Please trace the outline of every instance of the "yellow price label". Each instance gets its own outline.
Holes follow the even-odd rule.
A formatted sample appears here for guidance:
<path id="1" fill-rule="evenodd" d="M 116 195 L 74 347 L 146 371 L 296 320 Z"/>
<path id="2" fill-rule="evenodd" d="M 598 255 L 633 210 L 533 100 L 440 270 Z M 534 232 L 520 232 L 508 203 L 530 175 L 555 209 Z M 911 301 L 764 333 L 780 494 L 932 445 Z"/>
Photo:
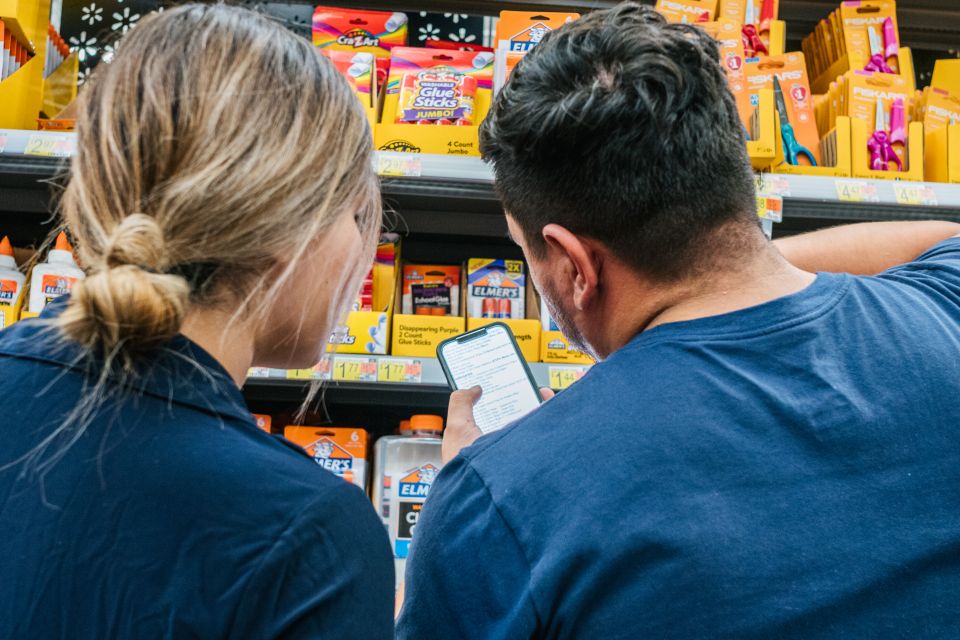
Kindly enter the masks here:
<path id="1" fill-rule="evenodd" d="M 29 137 L 24 151 L 24 155 L 44 157 L 69 157 L 72 152 L 72 147 L 69 139 L 63 136 L 35 135 Z"/>
<path id="2" fill-rule="evenodd" d="M 548 368 L 549 378 L 549 386 L 555 390 L 562 390 L 569 387 L 584 376 L 589 367 L 587 366 L 552 366 Z"/>
<path id="3" fill-rule="evenodd" d="M 318 364 L 311 368 L 306 369 L 288 370 L 286 375 L 287 379 L 296 380 L 329 380 L 331 376 L 331 366 L 330 359 L 325 357 Z"/>
<path id="4" fill-rule="evenodd" d="M 840 180 L 836 180 L 835 185 L 837 196 L 840 201 L 847 202 L 879 202 L 879 196 L 875 185 L 862 181 Z"/>
<path id="5" fill-rule="evenodd" d="M 764 195 L 758 194 L 756 197 L 756 203 L 758 215 L 762 219 L 770 220 L 774 222 L 782 222 L 783 198 L 775 195 Z"/>
<path id="6" fill-rule="evenodd" d="M 377 376 L 378 381 L 382 382 L 401 383 L 420 383 L 422 380 L 422 363 L 420 360 L 408 359 L 388 359 L 384 358 L 379 361 Z"/>
<path id="7" fill-rule="evenodd" d="M 339 381 L 356 382 L 377 382 L 377 358 L 338 356 L 333 363 L 332 374 L 333 380 Z"/>
<path id="8" fill-rule="evenodd" d="M 286 378 L 292 380 L 310 380 L 314 379 L 313 373 L 313 369 L 296 369 L 294 370 L 287 370 L 286 374 Z"/>
<path id="9" fill-rule="evenodd" d="M 931 188 L 921 184 L 894 184 L 893 187 L 897 203 L 901 205 L 926 206 L 937 206 L 938 203 L 935 192 Z"/>
<path id="10" fill-rule="evenodd" d="M 422 160 L 418 157 L 378 156 L 378 174 L 382 176 L 403 177 L 418 177 L 422 175 Z"/>

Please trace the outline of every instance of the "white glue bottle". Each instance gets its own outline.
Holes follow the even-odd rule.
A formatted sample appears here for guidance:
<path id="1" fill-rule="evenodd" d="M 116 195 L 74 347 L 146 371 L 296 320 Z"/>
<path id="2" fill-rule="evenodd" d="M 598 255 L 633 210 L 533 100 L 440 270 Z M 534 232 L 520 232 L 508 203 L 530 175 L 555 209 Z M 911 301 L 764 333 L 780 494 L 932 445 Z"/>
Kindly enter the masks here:
<path id="1" fill-rule="evenodd" d="M 26 275 L 19 271 L 9 239 L 5 235 L 0 242 L 0 306 L 15 307 L 22 294 Z M 0 328 L 3 328 L 4 315 L 0 314 Z"/>
<path id="2" fill-rule="evenodd" d="M 40 313 L 49 301 L 70 293 L 75 282 L 84 278 L 85 274 L 77 265 L 73 257 L 73 252 L 65 233 L 61 232 L 56 239 L 55 247 L 48 252 L 47 262 L 38 264 L 34 267 L 31 276 L 31 283 L 29 305 L 29 312 Z"/>
<path id="3" fill-rule="evenodd" d="M 387 530 L 394 553 L 397 585 L 402 584 L 410 545 L 422 507 L 434 480 L 442 465 L 441 453 L 443 421 L 441 417 L 430 415 L 417 415 L 401 424 L 401 435 L 380 437 L 375 446 L 373 487 L 372 497 L 375 508 L 379 510 Z"/>

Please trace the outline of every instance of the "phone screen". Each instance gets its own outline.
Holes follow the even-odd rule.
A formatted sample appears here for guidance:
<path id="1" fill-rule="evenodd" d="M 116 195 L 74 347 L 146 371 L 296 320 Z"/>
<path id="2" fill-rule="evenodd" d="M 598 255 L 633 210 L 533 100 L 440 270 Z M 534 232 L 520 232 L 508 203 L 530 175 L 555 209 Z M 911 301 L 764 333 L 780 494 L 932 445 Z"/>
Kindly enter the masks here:
<path id="1" fill-rule="evenodd" d="M 541 398 L 530 377 L 526 366 L 514 343 L 508 328 L 503 325 L 493 324 L 440 345 L 441 357 L 456 389 L 465 389 L 479 385 L 484 392 L 474 408 L 474 414 L 477 425 L 484 434 L 499 429 L 531 412 L 541 403 Z"/>

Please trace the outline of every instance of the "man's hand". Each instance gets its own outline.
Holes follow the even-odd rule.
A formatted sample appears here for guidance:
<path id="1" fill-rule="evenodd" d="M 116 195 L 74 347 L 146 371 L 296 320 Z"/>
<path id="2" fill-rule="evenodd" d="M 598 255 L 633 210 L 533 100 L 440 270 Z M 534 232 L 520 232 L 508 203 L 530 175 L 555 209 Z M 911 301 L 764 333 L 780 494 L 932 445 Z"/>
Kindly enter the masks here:
<path id="1" fill-rule="evenodd" d="M 476 423 L 473 412 L 473 407 L 482 395 L 482 387 L 476 386 L 470 389 L 454 391 L 451 395 L 448 410 L 448 415 L 443 437 L 442 452 L 442 460 L 444 464 L 450 461 L 465 447 L 469 446 L 479 437 L 483 435 Z M 550 400 L 555 395 L 553 391 L 547 388 L 540 388 L 540 394 L 544 401 Z"/>

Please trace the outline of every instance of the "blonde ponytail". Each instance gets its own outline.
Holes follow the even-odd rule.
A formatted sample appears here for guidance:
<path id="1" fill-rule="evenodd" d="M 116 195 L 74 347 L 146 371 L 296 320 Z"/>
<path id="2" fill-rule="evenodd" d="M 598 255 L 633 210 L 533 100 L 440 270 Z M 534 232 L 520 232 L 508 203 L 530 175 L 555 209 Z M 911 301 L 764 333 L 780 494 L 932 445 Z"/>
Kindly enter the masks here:
<path id="1" fill-rule="evenodd" d="M 89 278 L 76 285 L 67 308 L 56 322 L 63 336 L 82 345 L 87 352 L 114 355 L 129 369 L 141 354 L 176 335 L 193 305 L 227 304 L 245 321 L 268 311 L 293 269 L 275 270 L 279 257 L 293 265 L 340 215 L 354 215 L 364 236 L 364 254 L 355 256 L 357 275 L 370 264 L 381 219 L 378 181 L 372 167 L 370 130 L 361 108 L 342 76 L 311 44 L 263 16 L 234 6 L 188 4 L 146 17 L 120 42 L 115 60 L 98 68 L 79 97 L 78 146 L 60 208 Z"/>

